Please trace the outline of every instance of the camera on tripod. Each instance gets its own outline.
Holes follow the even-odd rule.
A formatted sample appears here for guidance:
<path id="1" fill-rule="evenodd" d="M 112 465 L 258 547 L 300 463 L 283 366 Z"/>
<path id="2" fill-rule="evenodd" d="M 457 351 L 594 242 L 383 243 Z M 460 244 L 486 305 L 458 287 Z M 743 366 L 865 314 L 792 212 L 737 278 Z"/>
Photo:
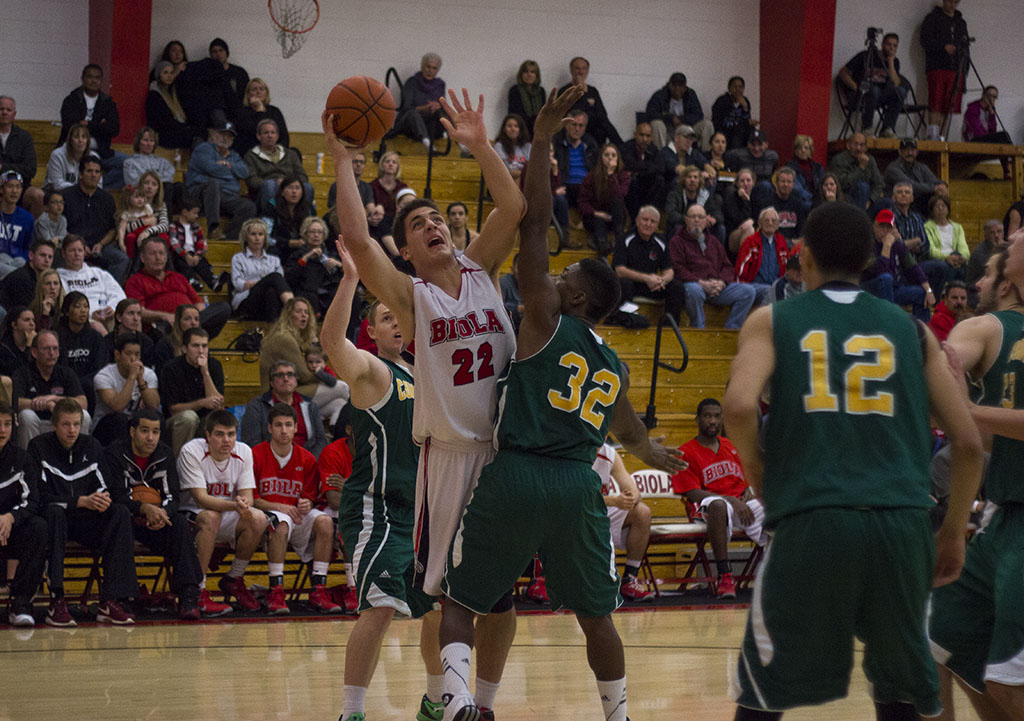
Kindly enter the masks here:
<path id="1" fill-rule="evenodd" d="M 876 44 L 878 36 L 885 34 L 883 28 L 877 27 L 868 27 L 866 35 L 866 45 L 872 45 Z"/>

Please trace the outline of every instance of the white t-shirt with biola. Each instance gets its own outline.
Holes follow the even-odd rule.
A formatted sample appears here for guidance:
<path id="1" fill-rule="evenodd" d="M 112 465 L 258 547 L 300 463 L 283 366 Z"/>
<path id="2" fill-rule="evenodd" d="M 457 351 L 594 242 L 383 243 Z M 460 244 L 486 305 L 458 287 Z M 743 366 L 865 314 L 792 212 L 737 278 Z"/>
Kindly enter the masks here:
<path id="1" fill-rule="evenodd" d="M 96 397 L 96 406 L 93 415 L 94 424 L 106 415 L 117 412 L 103 402 L 98 391 L 105 389 L 113 390 L 115 395 L 121 392 L 128 380 L 120 374 L 116 363 L 110 363 L 99 371 L 94 377 L 94 387 L 97 392 Z M 141 394 L 137 383 L 133 383 L 132 395 L 128 405 L 121 412 L 130 417 L 141 405 Z M 144 368 L 143 375 L 143 383 L 154 390 L 158 388 L 158 381 L 156 373 L 148 368 Z"/>
<path id="2" fill-rule="evenodd" d="M 224 500 L 233 501 L 240 490 L 256 488 L 253 466 L 253 459 L 250 447 L 239 440 L 228 459 L 224 461 L 217 461 L 210 455 L 208 441 L 204 438 L 198 438 L 190 441 L 180 448 L 177 464 L 181 492 L 180 509 L 197 513 L 201 510 L 195 501 L 189 489 L 196 488 L 205 488 L 210 496 Z"/>

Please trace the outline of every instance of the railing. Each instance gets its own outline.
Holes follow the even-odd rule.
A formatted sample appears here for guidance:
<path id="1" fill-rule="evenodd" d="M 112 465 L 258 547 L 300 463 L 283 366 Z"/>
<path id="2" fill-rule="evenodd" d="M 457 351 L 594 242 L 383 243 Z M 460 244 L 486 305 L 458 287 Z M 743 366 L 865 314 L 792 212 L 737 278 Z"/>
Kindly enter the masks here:
<path id="1" fill-rule="evenodd" d="M 649 430 L 655 428 L 657 424 L 655 400 L 659 367 L 678 374 L 684 372 L 688 365 L 688 349 L 675 320 L 669 313 L 663 313 L 657 323 L 655 344 L 651 376 L 649 401 L 642 419 L 645 425 Z M 662 334 L 666 320 L 670 326 L 683 352 L 683 360 L 679 367 L 660 361 Z"/>

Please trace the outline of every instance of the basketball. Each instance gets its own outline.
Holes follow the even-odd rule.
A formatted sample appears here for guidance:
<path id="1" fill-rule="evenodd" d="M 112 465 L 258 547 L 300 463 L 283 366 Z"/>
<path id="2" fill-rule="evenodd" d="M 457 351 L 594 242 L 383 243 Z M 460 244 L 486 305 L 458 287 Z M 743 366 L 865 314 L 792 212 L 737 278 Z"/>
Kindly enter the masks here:
<path id="1" fill-rule="evenodd" d="M 387 87 L 375 79 L 367 76 L 355 76 L 339 82 L 331 91 L 327 99 L 326 110 L 334 115 L 334 131 L 339 138 L 350 145 L 360 147 L 379 142 L 392 127 L 397 110 L 393 97 Z"/>
<path id="2" fill-rule="evenodd" d="M 162 500 L 160 492 L 152 487 L 145 485 L 138 485 L 132 487 L 131 493 L 132 499 L 141 503 L 147 503 L 155 505 L 160 505 Z"/>

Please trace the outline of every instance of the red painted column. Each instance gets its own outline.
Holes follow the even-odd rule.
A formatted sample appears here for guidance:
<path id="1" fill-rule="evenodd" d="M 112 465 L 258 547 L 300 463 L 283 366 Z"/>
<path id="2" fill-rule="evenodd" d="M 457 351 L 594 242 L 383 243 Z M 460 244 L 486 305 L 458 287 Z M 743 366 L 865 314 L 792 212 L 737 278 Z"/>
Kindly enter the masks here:
<path id="1" fill-rule="evenodd" d="M 103 68 L 105 79 L 104 91 L 109 93 L 117 103 L 122 131 L 114 142 L 131 143 L 139 127 L 144 123 L 144 108 L 147 91 L 150 60 L 151 0 L 89 0 L 89 60 Z"/>
<path id="2" fill-rule="evenodd" d="M 836 0 L 760 0 L 760 121 L 771 148 L 775 149 L 783 162 L 792 157 L 792 139 L 798 133 L 809 135 L 815 140 L 815 161 L 825 164 L 829 119 L 829 109 L 832 80 L 832 62 Z"/>

